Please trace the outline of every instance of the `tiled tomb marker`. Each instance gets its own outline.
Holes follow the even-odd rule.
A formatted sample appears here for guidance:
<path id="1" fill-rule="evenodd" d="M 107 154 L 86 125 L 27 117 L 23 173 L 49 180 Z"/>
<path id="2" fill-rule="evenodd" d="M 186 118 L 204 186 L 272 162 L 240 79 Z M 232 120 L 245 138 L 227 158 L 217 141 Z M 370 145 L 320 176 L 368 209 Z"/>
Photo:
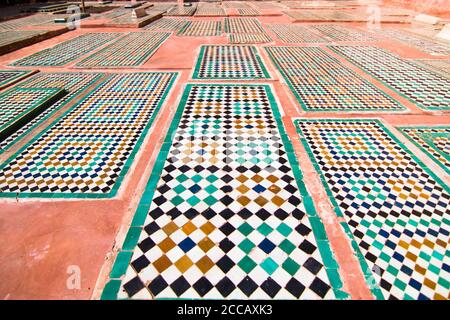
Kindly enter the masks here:
<path id="1" fill-rule="evenodd" d="M 441 75 L 412 62 L 402 58 L 384 49 L 373 46 L 331 46 L 332 49 L 385 84 L 404 96 L 421 108 L 425 110 L 450 110 L 450 78 Z"/>
<path id="2" fill-rule="evenodd" d="M 323 225 L 317 216 L 302 181 L 302 177 L 289 141 L 286 136 L 276 104 L 269 85 L 222 85 L 188 84 L 132 223 L 130 230 L 118 256 L 103 294 L 104 299 L 198 298 L 223 299 L 273 298 L 288 299 L 302 298 L 311 299 L 343 297 L 347 296 L 338 289 L 341 285 Z"/>
<path id="3" fill-rule="evenodd" d="M 142 72 L 113 74 L 77 104 L 72 107 L 63 115 L 0 166 L 0 196 L 9 197 L 91 197 L 96 198 L 114 196 L 130 166 L 136 153 L 176 77 L 176 73 L 162 72 Z"/>
<path id="4" fill-rule="evenodd" d="M 255 79 L 268 78 L 270 77 L 263 63 L 254 46 L 228 45 L 207 45 L 201 47 L 199 57 L 194 71 L 193 78 L 196 79 Z"/>
<path id="5" fill-rule="evenodd" d="M 406 109 L 380 90 L 357 74 L 346 67 L 335 58 L 319 47 L 265 47 L 270 56 L 283 76 L 302 107 L 308 111 L 402 111 Z"/>
<path id="6" fill-rule="evenodd" d="M 399 127 L 398 129 L 416 145 L 445 170 L 450 175 L 450 126 L 410 126 L 408 127 Z"/>
<path id="7" fill-rule="evenodd" d="M 33 71 L 25 70 L 0 70 L 0 89 L 1 89 L 10 85 L 32 74 Z"/>
<path id="8" fill-rule="evenodd" d="M 179 36 L 220 36 L 222 32 L 222 21 L 206 21 L 196 20 L 194 21 L 190 21 L 176 34 Z"/>
<path id="9" fill-rule="evenodd" d="M 27 57 L 21 59 L 11 64 L 15 66 L 63 66 L 68 63 L 77 59 L 86 54 L 119 37 L 122 33 L 87 33 L 58 44 L 53 47 L 42 50 Z"/>
<path id="10" fill-rule="evenodd" d="M 19 84 L 18 87 L 25 88 L 34 88 L 38 87 L 43 88 L 60 88 L 65 90 L 67 94 L 47 108 L 33 119 L 26 123 L 19 129 L 0 142 L 0 154 L 7 150 L 27 134 L 50 117 L 68 103 L 81 92 L 87 88 L 100 78 L 101 74 L 97 73 L 56 72 L 54 73 L 39 73 Z"/>
<path id="11" fill-rule="evenodd" d="M 335 207 L 336 214 L 344 217 L 346 223 L 341 223 L 356 242 L 359 249 L 362 267 L 372 286 L 373 291 L 379 298 L 400 299 L 450 299 L 448 247 L 450 238 L 450 201 L 449 188 L 426 167 L 384 127 L 380 121 L 371 119 L 359 120 L 333 119 L 305 120 L 295 121 L 302 141 L 322 178 L 328 194 Z"/>

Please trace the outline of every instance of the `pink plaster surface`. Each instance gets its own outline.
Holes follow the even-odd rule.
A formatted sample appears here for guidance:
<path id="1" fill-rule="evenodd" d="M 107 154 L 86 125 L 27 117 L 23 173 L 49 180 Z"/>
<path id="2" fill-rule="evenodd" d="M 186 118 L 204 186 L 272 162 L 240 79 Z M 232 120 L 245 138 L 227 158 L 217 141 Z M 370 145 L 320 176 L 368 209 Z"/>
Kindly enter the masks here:
<path id="1" fill-rule="evenodd" d="M 151 58 L 138 68 L 97 71 L 114 72 L 152 70 L 180 71 L 179 76 L 138 153 L 116 197 L 112 199 L 90 200 L 0 199 L 0 262 L 0 299 L 97 299 L 107 279 L 115 254 L 123 239 L 143 191 L 185 85 L 190 79 L 201 44 L 227 44 L 227 38 L 224 33 L 221 37 L 180 37 L 173 35 L 163 44 Z M 304 117 L 343 117 L 348 118 L 375 117 L 380 118 L 390 126 L 412 124 L 450 124 L 449 113 L 435 113 L 423 111 L 330 50 L 325 49 L 347 66 L 403 104 L 409 110 L 401 114 L 373 113 L 356 114 L 322 113 L 307 113 L 303 111 L 263 49 L 257 45 L 260 54 L 273 78 L 256 82 L 271 83 L 283 114 L 283 121 L 299 161 L 306 186 L 313 198 L 317 211 L 323 222 L 333 251 L 338 263 L 345 290 L 355 299 L 373 299 L 366 284 L 359 264 L 353 253 L 349 240 L 339 225 L 340 220 L 336 215 L 317 174 L 299 139 L 292 122 L 293 118 Z M 12 68 L 7 65 L 11 62 L 87 32 L 121 32 L 138 31 L 139 29 L 102 28 L 96 27 L 72 31 L 13 52 L 0 57 L 0 68 Z M 431 58 L 427 54 L 395 41 L 381 40 L 377 44 L 406 58 Z M 261 10 L 268 14 L 258 19 L 263 23 L 291 23 L 292 19 L 280 13 L 284 8 Z M 70 277 L 67 270 L 72 266 L 78 266 L 81 272 L 81 289 L 67 289 L 67 282 Z M 64 67 L 41 67 L 39 71 L 81 71 L 73 67 L 77 60 Z M 33 133 L 0 158 L 1 161 L 33 137 Z M 287 45 L 277 39 L 272 33 L 268 32 L 275 41 L 269 45 Z M 426 163 L 432 165 L 424 155 L 419 153 L 419 157 Z M 191 19 L 207 20 L 203 17 Z M 357 24 L 345 24 L 356 26 L 362 26 Z M 393 132 L 400 138 L 399 132 Z"/>

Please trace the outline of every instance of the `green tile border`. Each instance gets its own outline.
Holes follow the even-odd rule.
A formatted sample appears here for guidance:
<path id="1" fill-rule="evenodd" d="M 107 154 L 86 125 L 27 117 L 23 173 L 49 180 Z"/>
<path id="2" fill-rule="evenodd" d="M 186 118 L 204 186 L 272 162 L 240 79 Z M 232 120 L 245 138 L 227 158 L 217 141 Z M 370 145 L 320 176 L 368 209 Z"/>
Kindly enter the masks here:
<path id="1" fill-rule="evenodd" d="M 318 174 L 329 199 L 334 208 L 334 211 L 339 218 L 345 218 L 338 204 L 331 191 L 323 173 L 315 157 L 311 148 L 305 139 L 299 126 L 299 122 L 306 122 L 310 121 L 319 122 L 327 122 L 331 121 L 350 122 L 372 121 L 377 123 L 384 132 L 406 152 L 410 155 L 413 160 L 426 172 L 440 184 L 446 191 L 450 193 L 450 188 L 437 176 L 400 141 L 379 119 L 371 118 L 350 119 L 328 118 L 316 118 L 300 119 L 298 118 L 293 120 L 297 132 L 300 138 L 300 140 L 306 151 L 315 169 Z M 367 284 L 373 295 L 379 300 L 384 300 L 384 297 L 379 286 L 371 283 L 371 279 L 373 279 L 373 275 L 357 243 L 346 222 L 341 222 L 341 226 L 347 235 L 351 243 L 352 247 L 359 262 Z"/>
<path id="2" fill-rule="evenodd" d="M 16 73 L 17 75 L 13 77 L 0 82 L 0 89 L 2 89 L 26 78 L 37 72 L 36 70 L 22 70 L 2 69 L 1 71 L 0 69 L 0 73 Z"/>
<path id="3" fill-rule="evenodd" d="M 137 208 L 124 242 L 115 260 L 111 273 L 101 295 L 101 300 L 118 300 L 117 296 L 120 289 L 121 279 L 111 277 L 115 274 L 117 269 L 124 264 L 129 262 L 128 255 L 121 255 L 121 252 L 133 252 L 138 243 L 139 235 L 143 229 L 146 217 L 150 208 L 153 196 L 155 191 L 167 157 L 169 153 L 175 133 L 179 125 L 187 101 L 190 93 L 193 86 L 263 86 L 266 92 L 289 162 L 306 210 L 317 244 L 327 275 L 334 293 L 337 299 L 347 299 L 351 296 L 342 290 L 343 284 L 338 270 L 339 266 L 335 259 L 328 240 L 323 223 L 317 215 L 312 199 L 303 183 L 303 175 L 301 171 L 292 145 L 285 130 L 275 97 L 272 92 L 272 86 L 268 84 L 198 84 L 188 83 L 185 88 L 174 117 L 166 134 L 164 142 L 158 155 L 145 189 Z"/>
<path id="4" fill-rule="evenodd" d="M 193 72 L 192 79 L 197 80 L 254 80 L 271 79 L 270 75 L 259 54 L 255 46 L 253 45 L 228 44 L 222 45 L 216 45 L 201 45 L 199 55 Z M 237 78 L 229 77 L 200 77 L 199 75 L 201 67 L 205 54 L 206 47 L 222 47 L 225 46 L 242 46 L 249 47 L 253 54 L 264 75 L 261 77 L 241 77 Z"/>
<path id="5" fill-rule="evenodd" d="M 0 155 L 7 151 L 10 147 L 22 139 L 27 135 L 33 130 L 55 114 L 58 111 L 65 107 L 69 103 L 79 96 L 81 92 L 82 92 L 92 85 L 105 75 L 104 73 L 92 73 L 98 75 L 95 77 L 83 87 L 76 91 L 71 99 L 68 100 L 61 104 L 58 108 L 51 112 L 46 116 L 39 121 L 22 134 L 15 139 L 9 144 L 2 149 L 0 149 Z M 51 72 L 47 73 L 42 73 L 39 75 L 52 74 L 72 74 L 72 72 Z M 22 85 L 25 84 L 31 80 L 33 80 L 33 76 L 25 81 Z M 48 127 L 44 129 L 46 130 L 48 128 Z M 0 195 L 1 197 L 1 192 Z"/>
<path id="6" fill-rule="evenodd" d="M 63 89 L 59 88 L 42 88 L 38 87 L 30 88 L 14 87 L 6 91 L 0 93 L 0 99 L 4 96 L 8 95 L 12 92 L 31 92 L 36 91 L 48 93 L 45 97 L 41 97 L 25 110 L 4 124 L 0 126 L 0 139 L 5 139 L 11 134 L 20 129 L 24 124 L 37 116 L 47 108 L 64 96 L 67 92 Z"/>
<path id="7" fill-rule="evenodd" d="M 353 71 L 345 66 L 339 61 L 325 51 L 324 51 L 322 47 L 318 46 L 298 47 L 301 48 L 318 48 L 328 55 L 332 58 L 344 68 L 351 72 L 355 77 L 360 79 L 363 82 L 377 91 L 381 95 L 392 101 L 402 108 L 397 110 L 387 109 L 376 109 L 372 108 L 358 109 L 344 109 L 340 108 L 326 109 L 309 108 L 300 96 L 296 91 L 291 81 L 286 73 L 276 60 L 268 48 L 280 48 L 285 47 L 287 48 L 292 47 L 294 48 L 299 46 L 265 46 L 264 48 L 273 63 L 281 74 L 303 110 L 311 112 L 337 112 L 348 113 L 369 112 L 373 112 L 378 113 L 378 112 L 399 114 L 410 110 L 404 106 L 395 99 L 387 94 Z"/>
<path id="8" fill-rule="evenodd" d="M 137 153 L 146 137 L 166 98 L 171 91 L 173 85 L 179 74 L 178 72 L 135 72 L 126 74 L 144 74 L 159 73 L 172 74 L 173 76 L 168 85 L 158 104 L 155 108 L 151 117 L 141 134 L 133 149 L 121 170 L 117 179 L 113 187 L 109 193 L 105 194 L 92 194 L 94 193 L 84 194 L 56 193 L 0 193 L 0 197 L 19 198 L 64 198 L 68 199 L 73 198 L 92 198 L 96 199 L 103 198 L 112 198 L 116 195 L 121 184 L 134 160 Z M 10 162 L 28 147 L 40 138 L 63 118 L 91 96 L 94 92 L 115 74 L 111 74 L 75 104 L 55 120 L 41 132 L 0 165 L 0 171 Z"/>
<path id="9" fill-rule="evenodd" d="M 429 126 L 400 126 L 396 127 L 405 137 L 423 152 L 437 164 L 448 174 L 450 174 L 450 168 L 447 167 L 432 154 L 422 146 L 413 139 L 405 130 L 408 129 L 445 129 L 449 130 L 449 136 L 450 134 L 450 126 L 443 126 L 441 125 L 437 126 L 431 125 Z M 431 148 L 440 154 L 450 162 L 450 157 L 446 154 L 442 152 L 442 151 L 435 148 L 426 141 L 424 140 L 425 143 Z"/>
<path id="10" fill-rule="evenodd" d="M 170 32 L 156 31 L 158 32 L 150 31 L 144 31 L 140 32 L 136 31 L 134 32 L 130 32 L 111 43 L 109 43 L 98 51 L 94 52 L 75 64 L 75 68 L 95 68 L 93 69 L 102 68 L 123 68 L 140 66 L 148 60 L 162 45 L 170 36 L 171 34 Z M 134 33 L 144 33 L 142 32 L 151 33 L 163 33 L 165 34 L 162 39 L 159 40 L 152 49 L 135 62 L 135 64 L 129 65 L 119 65 L 121 64 L 113 65 L 83 65 L 83 63 L 107 50 L 111 47 L 117 44 L 117 42 Z"/>
<path id="11" fill-rule="evenodd" d="M 445 111 L 450 110 L 450 105 L 447 109 L 437 108 L 433 108 L 427 107 L 401 92 L 390 85 L 371 72 L 370 72 L 358 64 L 359 63 L 354 62 L 343 54 L 333 48 L 346 45 L 335 45 L 336 46 L 326 46 L 331 50 L 344 59 L 350 63 L 355 66 L 366 74 L 375 79 L 381 83 L 386 87 L 393 91 L 421 109 L 427 111 Z M 433 73 L 437 75 L 443 77 L 436 72 L 422 66 L 421 65 L 400 57 L 403 61 L 418 68 L 428 72 Z M 347 45 L 348 46 L 357 46 L 359 45 Z M 371 46 L 369 45 L 363 45 L 366 46 Z M 380 47 L 372 46 L 378 48 Z"/>

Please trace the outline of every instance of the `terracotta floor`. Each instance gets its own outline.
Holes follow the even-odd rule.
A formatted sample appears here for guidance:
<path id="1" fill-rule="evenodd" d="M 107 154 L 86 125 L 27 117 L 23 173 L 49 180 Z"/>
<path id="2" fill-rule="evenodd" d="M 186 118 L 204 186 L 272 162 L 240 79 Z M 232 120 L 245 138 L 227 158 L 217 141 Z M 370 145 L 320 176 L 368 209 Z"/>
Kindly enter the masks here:
<path id="1" fill-rule="evenodd" d="M 193 76 L 202 45 L 229 45 L 227 34 L 222 31 L 219 36 L 185 36 L 173 31 L 141 65 L 125 65 L 118 67 L 77 67 L 78 62 L 105 49 L 102 44 L 60 66 L 21 66 L 20 59 L 81 35 L 97 32 L 120 33 L 146 31 L 138 28 L 81 28 L 0 56 L 0 70 L 39 70 L 38 74 L 48 72 L 95 72 L 111 74 L 142 72 L 177 72 L 177 78 L 165 88 L 168 95 L 160 100 L 160 109 L 153 112 L 148 130 L 143 130 L 120 181 L 116 181 L 111 197 L 52 196 L 52 190 L 38 192 L 27 186 L 17 198 L 10 176 L 0 175 L 0 238 L 3 244 L 0 249 L 0 297 L 4 299 L 92 299 L 107 298 L 221 297 L 226 298 L 340 298 L 363 299 L 387 298 L 412 299 L 449 299 L 449 182 L 449 69 L 418 66 L 416 59 L 449 60 L 450 55 L 433 55 L 411 42 L 375 35 L 376 41 L 333 40 L 336 31 L 326 34 L 311 28 L 319 23 L 295 23 L 283 11 L 289 10 L 285 5 L 261 8 L 252 2 L 249 7 L 260 11 L 256 18 L 273 42 L 250 44 L 269 76 L 256 78 L 248 63 L 242 66 L 239 56 L 233 61 L 230 53 L 224 55 L 227 66 L 214 64 L 220 52 L 214 51 L 210 71 L 227 76 L 208 79 Z M 296 161 L 289 159 L 291 174 L 300 186 L 301 205 L 314 232 L 309 235 L 316 251 L 313 255 L 323 269 L 318 273 L 328 290 L 312 288 L 311 294 L 297 292 L 306 275 L 300 273 L 306 266 L 304 261 L 298 263 L 300 270 L 287 276 L 285 263 L 272 272 L 266 259 L 246 276 L 258 287 L 249 293 L 241 270 L 224 272 L 217 278 L 214 273 L 219 257 L 205 254 L 212 263 L 209 267 L 185 253 L 204 274 L 182 278 L 189 288 L 180 290 L 181 282 L 174 283 L 181 271 L 174 266 L 179 255 L 164 250 L 160 244 L 162 229 L 175 244 L 175 249 L 185 248 L 158 221 L 158 235 L 142 231 L 152 223 L 152 211 L 157 207 L 148 193 L 152 179 L 161 186 L 156 167 L 168 167 L 162 152 L 172 145 L 172 140 L 166 140 L 166 133 L 183 136 L 174 125 L 176 119 L 193 120 L 188 111 L 181 115 L 185 101 L 182 97 L 188 83 L 207 91 L 205 84 L 228 85 L 268 85 L 264 94 L 273 95 L 272 110 L 276 133 L 288 154 L 295 155 Z M 71 100 L 35 126 L 0 155 L 0 171 L 5 172 L 19 152 L 77 102 L 107 80 L 104 75 L 82 89 L 76 99 Z M 391 167 L 403 173 L 412 167 L 412 177 L 406 178 L 400 174 L 388 177 L 403 190 L 393 199 L 394 207 L 374 206 L 365 183 L 358 185 L 362 203 L 348 197 L 353 179 L 375 179 L 375 189 Z M 282 24 L 306 27 L 317 36 L 322 37 L 323 42 L 285 43 L 269 28 L 268 24 Z M 348 56 L 336 46 L 375 46 L 386 51 L 380 62 L 399 63 L 394 72 L 382 68 L 370 70 L 371 60 L 358 59 L 353 51 Z M 405 136 L 398 127 L 444 127 L 443 132 L 424 135 L 434 143 L 428 151 Z M 138 209 L 151 212 L 144 220 L 132 227 L 140 230 L 139 246 L 124 249 L 123 244 Z M 161 253 L 150 250 L 145 254 L 142 241 L 154 241 L 169 258 L 171 266 L 151 268 L 160 264 Z M 343 25 L 345 29 L 373 35 L 364 23 L 332 23 Z M 265 46 L 306 48 L 300 53 L 268 51 Z M 408 201 L 420 201 L 421 197 L 438 201 L 425 207 L 414 203 L 410 213 Z M 225 17 L 184 17 L 189 21 L 223 21 Z M 399 106 L 400 110 L 380 110 L 380 99 L 386 99 L 386 104 Z M 143 254 L 148 260 L 141 271 L 133 262 Z M 127 61 L 131 54 L 113 49 L 110 53 Z M 252 255 L 259 248 L 269 257 L 265 245 L 254 240 Z M 382 24 L 383 28 L 408 28 L 407 24 Z M 79 271 L 80 286 L 73 288 L 74 270 Z M 208 109 L 198 101 L 200 121 Z M 294 251 L 289 257 L 309 257 L 308 253 Z M 413 60 L 413 65 L 397 81 L 395 78 Z M 307 119 L 333 119 L 325 125 Z M 249 77 L 239 78 L 239 68 L 247 70 Z M 217 231 L 225 223 L 210 219 Z M 418 198 L 412 190 L 415 186 L 423 191 Z M 354 126 L 343 119 L 360 119 Z M 212 242 L 217 251 L 223 238 Z M 144 287 L 131 283 L 136 276 Z M 173 216 L 178 232 L 183 226 Z M 383 76 L 396 80 L 387 85 Z M 111 274 L 118 252 L 124 256 L 117 261 Z M 227 12 L 235 13 L 238 8 L 225 8 Z M 358 160 L 371 162 L 366 168 Z M 112 55 L 101 57 L 117 62 Z M 326 233 L 324 237 L 318 236 L 322 227 Z M 382 122 L 369 122 L 362 119 L 377 119 Z M 237 265 L 241 258 L 238 254 L 233 262 Z M 21 85 L 21 81 L 2 90 Z M 332 181 L 342 188 L 333 189 Z M 431 107 L 425 103 L 435 98 Z M 377 53 L 367 55 L 376 60 Z M 18 166 L 26 169 L 30 162 Z M 369 172 L 382 175 L 365 176 Z M 312 199 L 313 208 L 306 205 Z M 348 201 L 359 204 L 352 207 Z"/>

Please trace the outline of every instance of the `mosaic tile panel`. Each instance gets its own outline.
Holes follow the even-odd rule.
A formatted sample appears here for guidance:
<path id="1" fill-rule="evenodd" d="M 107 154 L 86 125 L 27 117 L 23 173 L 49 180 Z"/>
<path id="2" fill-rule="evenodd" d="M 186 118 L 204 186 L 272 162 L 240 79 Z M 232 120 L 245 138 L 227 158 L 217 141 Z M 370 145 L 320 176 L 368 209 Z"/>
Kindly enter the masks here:
<path id="1" fill-rule="evenodd" d="M 243 34 L 230 34 L 228 35 L 229 41 L 229 43 L 236 44 L 250 44 L 267 43 L 272 42 L 272 40 L 270 36 L 265 33 L 257 34 L 247 34 L 241 33 Z"/>
<path id="2" fill-rule="evenodd" d="M 196 21 L 191 21 L 182 29 L 178 32 L 177 36 L 220 36 L 222 32 L 222 21 L 204 21 L 194 20 Z"/>
<path id="3" fill-rule="evenodd" d="M 196 7 L 188 7 L 176 6 L 172 9 L 170 10 L 165 14 L 168 16 L 191 16 L 195 13 L 196 9 Z"/>
<path id="4" fill-rule="evenodd" d="M 387 28 L 383 28 L 377 31 L 384 36 L 394 39 L 416 48 L 421 51 L 428 53 L 432 55 L 450 56 L 450 45 L 448 44 L 440 43 L 436 41 L 415 35 L 408 32 L 400 29 Z"/>
<path id="5" fill-rule="evenodd" d="M 218 17 L 222 16 L 226 16 L 226 14 L 225 10 L 220 7 L 216 6 L 205 5 L 202 5 L 198 6 L 194 16 L 214 16 Z"/>
<path id="6" fill-rule="evenodd" d="M 184 27 L 188 21 L 174 18 L 162 18 L 144 27 L 144 29 L 154 31 L 177 31 Z"/>
<path id="7" fill-rule="evenodd" d="M 0 94 L 0 141 L 2 141 L 26 122 L 27 118 L 32 118 L 39 113 L 54 101 L 60 98 L 64 93 L 64 91 L 58 88 L 13 88 L 1 93 Z"/>
<path id="8" fill-rule="evenodd" d="M 238 8 L 237 10 L 239 14 L 239 15 L 244 16 L 259 16 L 260 14 L 261 13 L 257 10 L 253 8 Z"/>
<path id="9" fill-rule="evenodd" d="M 209 45 L 205 46 L 202 46 L 193 76 L 194 79 L 253 79 L 270 78 L 270 77 L 257 52 L 255 46 L 223 45 Z"/>
<path id="10" fill-rule="evenodd" d="M 53 24 L 53 16 L 45 14 L 36 14 L 31 16 L 5 21 L 0 23 L 0 29 L 3 30 L 14 30 L 19 29 L 23 27 L 27 27 L 32 26 L 48 24 Z"/>
<path id="11" fill-rule="evenodd" d="M 450 175 L 450 126 L 412 126 L 410 127 L 400 127 L 399 130 L 426 154 L 438 164 Z"/>
<path id="12" fill-rule="evenodd" d="M 112 279 L 123 278 L 120 288 L 108 296 L 121 299 L 126 298 L 145 299 L 160 298 L 253 299 L 258 298 L 303 299 L 335 298 L 335 293 L 332 284 L 338 277 L 337 273 L 331 276 L 322 256 L 326 252 L 332 260 L 327 239 L 317 240 L 314 236 L 319 228 L 325 232 L 319 219 L 312 225 L 313 207 L 306 206 L 300 193 L 301 178 L 294 156 L 288 151 L 291 147 L 282 127 L 281 118 L 268 85 L 193 85 L 189 84 L 166 139 L 167 149 L 160 152 L 161 167 L 154 171 L 135 217 L 128 238 L 132 232 L 137 242 L 124 244 L 133 251 L 132 257 L 120 260 L 132 252 L 122 251 L 111 274 Z M 128 264 L 128 269 L 115 272 Z M 306 195 L 304 187 L 301 192 Z"/>
<path id="13" fill-rule="evenodd" d="M 46 120 L 75 97 L 91 85 L 100 78 L 101 74 L 97 73 L 74 73 L 59 72 L 55 73 L 39 73 L 24 82 L 20 83 L 21 88 L 63 88 L 67 94 L 47 108 L 33 119 L 29 121 L 18 130 L 0 142 L 0 154 L 6 151 L 10 147 L 19 141 L 24 136 L 39 125 Z"/>
<path id="14" fill-rule="evenodd" d="M 8 197 L 29 197 L 111 197 L 115 195 L 137 151 L 175 78 L 176 73 L 122 73 L 112 75 L 98 86 L 86 97 L 70 109 L 45 130 L 0 166 L 0 195 Z"/>
<path id="15" fill-rule="evenodd" d="M 138 66 L 144 63 L 159 47 L 170 35 L 170 33 L 162 32 L 132 32 L 127 34 L 123 37 L 89 56 L 77 63 L 76 67 L 119 67 Z"/>
<path id="16" fill-rule="evenodd" d="M 402 111 L 406 109 L 373 85 L 345 66 L 322 49 L 318 47 L 264 47 L 280 71 L 303 108 L 309 111 Z"/>
<path id="17" fill-rule="evenodd" d="M 369 33 L 362 30 L 359 30 L 353 27 L 347 27 L 339 25 L 316 25 L 310 27 L 315 30 L 316 30 L 322 34 L 336 41 L 361 41 L 359 42 L 368 41 L 377 41 L 378 39 L 377 37 Z"/>
<path id="18" fill-rule="evenodd" d="M 0 70 L 0 88 L 6 87 L 7 86 L 25 77 L 31 73 L 33 71 L 25 70 Z"/>
<path id="19" fill-rule="evenodd" d="M 257 34 L 266 33 L 263 27 L 260 23 L 257 18 L 225 18 L 225 32 L 230 33 L 238 34 L 242 33 L 247 34 Z"/>
<path id="20" fill-rule="evenodd" d="M 320 36 L 307 27 L 287 24 L 273 24 L 269 25 L 269 29 L 281 40 L 286 43 L 319 43 L 330 42 L 325 38 Z"/>
<path id="21" fill-rule="evenodd" d="M 63 66 L 68 63 L 75 60 L 88 53 L 117 38 L 123 34 L 119 33 L 87 33 L 61 43 L 53 47 L 45 49 L 12 63 L 12 65 L 19 66 Z"/>
<path id="22" fill-rule="evenodd" d="M 361 262 L 367 264 L 382 296 L 389 299 L 450 299 L 448 250 L 450 229 L 449 215 L 450 211 L 450 200 L 449 189 L 429 169 L 425 167 L 377 120 L 310 119 L 296 121 L 302 140 L 307 150 L 323 180 L 338 215 L 342 215 L 346 221 L 345 228 L 350 229 L 362 255 Z"/>
<path id="23" fill-rule="evenodd" d="M 332 49 L 346 58 L 367 72 L 410 100 L 422 109 L 429 110 L 450 110 L 450 79 L 422 67 L 385 50 L 374 46 L 333 46 Z"/>

